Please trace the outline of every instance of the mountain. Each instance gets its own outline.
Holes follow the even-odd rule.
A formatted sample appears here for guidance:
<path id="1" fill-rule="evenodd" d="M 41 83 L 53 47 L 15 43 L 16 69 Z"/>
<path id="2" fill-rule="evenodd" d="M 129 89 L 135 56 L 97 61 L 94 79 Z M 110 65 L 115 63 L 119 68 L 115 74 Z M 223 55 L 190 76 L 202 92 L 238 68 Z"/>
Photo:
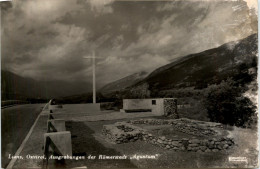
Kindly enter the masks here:
<path id="1" fill-rule="evenodd" d="M 124 89 L 135 84 L 140 81 L 144 79 L 148 74 L 147 72 L 143 71 L 142 72 L 136 73 L 133 74 L 118 80 L 110 83 L 101 88 L 99 91 L 103 93 L 108 92 L 119 91 Z"/>
<path id="2" fill-rule="evenodd" d="M 22 77 L 11 72 L 5 70 L 1 70 L 1 84 L 2 100 L 11 100 L 15 99 L 20 100 L 24 100 L 30 98 L 36 98 L 47 99 L 77 94 L 90 92 L 92 88 L 91 84 L 89 84 L 85 82 L 77 82 L 55 81 L 39 81 L 29 78 Z"/>
<path id="3" fill-rule="evenodd" d="M 149 90 L 153 92 L 177 88 L 194 87 L 198 89 L 204 88 L 211 84 L 219 83 L 223 80 L 225 80 L 230 77 L 240 84 L 245 84 L 252 81 L 252 76 L 256 76 L 258 47 L 257 44 L 257 34 L 254 34 L 242 40 L 227 43 L 215 48 L 198 53 L 189 55 L 175 60 L 171 63 L 161 67 L 149 74 L 145 72 L 136 73 L 106 85 L 98 91 L 103 92 L 101 93 L 120 91 L 133 91 L 137 88 L 141 89 L 144 87 L 148 86 Z M 81 81 L 74 82 L 56 81 L 39 81 L 29 78 L 25 78 L 8 71 L 1 70 L 2 100 L 13 99 L 40 98 L 47 98 L 70 96 L 90 92 L 92 88 L 92 85 Z"/>
<path id="4" fill-rule="evenodd" d="M 250 81 L 248 74 L 248 70 L 251 68 L 256 69 L 257 63 L 257 55 L 258 51 L 257 44 L 257 34 L 253 34 L 248 37 L 244 39 L 237 41 L 227 43 L 220 46 L 216 48 L 211 49 L 198 53 L 189 55 L 181 58 L 171 63 L 159 68 L 155 70 L 151 73 L 145 78 L 130 87 L 132 89 L 136 87 L 144 84 L 148 84 L 150 91 L 159 90 L 166 90 L 174 88 L 186 87 L 205 88 L 209 84 L 219 83 L 223 80 L 228 79 L 226 78 L 231 77 L 236 81 L 245 83 L 245 81 Z"/>

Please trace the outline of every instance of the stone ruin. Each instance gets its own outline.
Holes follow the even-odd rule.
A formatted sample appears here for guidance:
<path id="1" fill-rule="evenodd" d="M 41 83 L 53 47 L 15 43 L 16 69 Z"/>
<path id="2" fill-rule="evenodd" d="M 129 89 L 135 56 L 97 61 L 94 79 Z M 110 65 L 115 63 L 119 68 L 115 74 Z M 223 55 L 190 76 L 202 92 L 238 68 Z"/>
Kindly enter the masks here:
<path id="1" fill-rule="evenodd" d="M 143 136 L 143 140 L 148 143 L 164 148 L 170 150 L 176 151 L 180 151 L 209 152 L 213 152 L 224 151 L 231 148 L 234 144 L 234 143 L 233 139 L 229 138 L 222 137 L 220 138 L 198 139 L 193 139 L 195 138 L 190 139 L 186 138 L 174 139 L 168 139 L 164 136 L 160 137 L 153 136 L 152 134 L 145 133 Z"/>
<path id="2" fill-rule="evenodd" d="M 170 125 L 174 128 L 184 133 L 185 133 L 196 136 L 210 136 L 215 135 L 218 133 L 214 130 L 211 129 L 214 128 L 222 128 L 224 127 L 220 124 L 219 123 L 205 122 L 195 120 L 191 120 L 184 118 L 180 118 L 182 119 L 172 119 L 168 120 L 158 119 L 149 119 L 133 120 L 129 121 L 129 123 L 134 124 L 140 124 L 159 125 Z"/>
<path id="3" fill-rule="evenodd" d="M 212 152 L 225 151 L 231 148 L 234 144 L 233 138 L 222 136 L 216 131 L 211 128 L 223 129 L 222 125 L 218 123 L 204 122 L 194 120 L 184 119 L 173 119 L 169 120 L 155 119 L 141 119 L 139 120 L 131 120 L 127 122 L 118 122 L 114 124 L 108 125 L 104 125 L 102 132 L 108 139 L 114 143 L 119 144 L 137 141 L 138 140 L 144 141 L 151 144 L 168 150 L 177 151 L 182 151 L 205 152 Z M 204 136 L 204 139 L 192 138 L 177 138 L 171 139 L 164 136 L 159 137 L 154 135 L 150 133 L 146 130 L 136 126 L 134 124 L 162 125 L 169 125 L 179 131 L 188 134 L 196 136 Z"/>
<path id="4" fill-rule="evenodd" d="M 117 122 L 117 123 L 110 125 L 104 125 L 103 127 L 102 134 L 103 134 L 112 142 L 117 144 L 131 142 L 142 139 L 142 134 L 145 130 L 136 126 L 130 124 L 125 122 Z"/>
<path id="5" fill-rule="evenodd" d="M 165 99 L 167 98 L 163 99 L 164 109 L 164 116 L 168 116 L 173 118 L 175 119 L 179 118 L 179 116 L 177 110 L 177 99 Z"/>

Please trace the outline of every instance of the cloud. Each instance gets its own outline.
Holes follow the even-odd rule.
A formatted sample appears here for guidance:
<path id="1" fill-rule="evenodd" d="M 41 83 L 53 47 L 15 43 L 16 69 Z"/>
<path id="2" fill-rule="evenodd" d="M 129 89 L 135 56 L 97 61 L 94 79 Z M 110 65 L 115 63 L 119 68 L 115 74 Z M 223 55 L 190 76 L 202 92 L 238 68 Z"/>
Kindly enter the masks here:
<path id="1" fill-rule="evenodd" d="M 138 41 L 128 46 L 125 53 L 133 53 L 147 51 L 155 54 L 160 53 L 165 55 L 168 59 L 172 59 L 176 57 L 187 55 L 187 54 L 199 52 L 207 49 L 216 47 L 228 42 L 244 38 L 257 31 L 257 30 L 252 27 L 252 19 L 249 14 L 247 9 L 246 3 L 242 2 L 207 2 L 181 2 L 171 2 L 157 6 L 157 10 L 160 12 L 180 10 L 186 11 L 184 16 L 182 12 L 171 12 L 171 14 L 165 16 L 162 20 L 156 19 L 149 20 L 139 26 L 137 30 L 139 37 Z M 236 5 L 245 6 L 238 11 L 232 10 Z"/>
<path id="2" fill-rule="evenodd" d="M 248 0 L 246 1 L 248 6 L 250 9 L 254 9 L 255 10 L 255 14 L 257 14 L 258 8 L 258 1 L 256 0 Z"/>
<path id="3" fill-rule="evenodd" d="M 144 54 L 139 56 L 135 58 L 129 58 L 117 56 L 112 56 L 108 57 L 102 61 L 101 59 L 100 63 L 97 68 L 97 74 L 98 80 L 99 82 L 106 81 L 112 81 L 125 77 L 126 75 L 130 75 L 131 73 L 145 71 L 150 72 L 159 66 L 162 66 L 169 63 L 169 61 L 163 57 L 159 55 L 152 55 L 148 53 L 144 53 Z M 103 71 L 106 70 L 105 72 Z M 125 73 L 128 72 L 127 74 Z"/>
<path id="4" fill-rule="evenodd" d="M 19 74 L 19 75 L 32 77 L 40 80 L 42 79 L 51 80 L 56 79 L 69 80 L 68 76 L 73 74 L 86 66 L 79 61 L 74 60 L 86 54 L 88 33 L 86 29 L 72 25 L 65 25 L 60 23 L 56 23 L 55 20 L 69 12 L 76 10 L 80 10 L 82 7 L 75 2 L 66 2 L 59 0 L 47 0 L 45 1 L 27 1 L 23 2 L 19 1 L 13 1 L 13 6 L 4 17 L 3 41 L 4 41 L 2 51 L 3 51 L 2 62 L 2 67 Z M 58 76 L 59 74 L 63 76 Z"/>
<path id="5" fill-rule="evenodd" d="M 89 56 L 95 49 L 97 57 L 97 74 L 98 84 L 102 85 L 112 81 L 140 71 L 151 71 L 168 63 L 175 58 L 198 52 L 221 45 L 227 42 L 244 38 L 253 33 L 257 32 L 257 17 L 248 10 L 248 3 L 241 1 L 171 1 L 151 1 L 147 2 L 141 1 L 83 0 L 72 0 L 68 1 L 60 0 L 31 0 L 23 1 L 15 0 L 6 9 L 3 15 L 2 44 L 2 67 L 13 72 L 23 76 L 44 80 L 91 81 L 92 72 L 91 61 L 82 59 L 85 56 Z"/>
<path id="6" fill-rule="evenodd" d="M 94 11 L 96 11 L 96 12 L 105 14 L 106 13 L 112 13 L 113 11 L 113 9 L 109 5 L 113 3 L 115 1 L 113 0 L 88 0 L 87 2 L 91 5 L 91 9 Z"/>
<path id="7" fill-rule="evenodd" d="M 15 54 L 14 57 L 17 61 L 13 61 L 9 64 L 13 65 L 13 69 L 17 72 L 21 72 L 21 75 L 35 77 L 33 78 L 41 79 L 56 80 L 54 79 L 65 80 L 71 80 L 67 77 L 73 74 L 78 71 L 85 68 L 88 65 L 83 64 L 82 59 L 83 61 L 83 55 L 85 55 L 85 47 L 87 44 L 83 41 L 85 40 L 84 35 L 86 33 L 84 29 L 78 27 L 72 26 L 67 26 L 59 24 L 54 24 L 52 29 L 57 31 L 58 35 L 53 38 L 52 41 L 47 44 L 39 49 L 35 51 L 30 51 L 30 54 L 20 56 L 19 54 Z M 19 58 L 24 61 L 22 65 L 16 65 L 22 63 L 16 58 Z M 62 73 L 62 76 L 58 75 Z M 35 70 L 40 70 L 36 72 Z M 40 74 L 39 71 L 42 71 Z"/>

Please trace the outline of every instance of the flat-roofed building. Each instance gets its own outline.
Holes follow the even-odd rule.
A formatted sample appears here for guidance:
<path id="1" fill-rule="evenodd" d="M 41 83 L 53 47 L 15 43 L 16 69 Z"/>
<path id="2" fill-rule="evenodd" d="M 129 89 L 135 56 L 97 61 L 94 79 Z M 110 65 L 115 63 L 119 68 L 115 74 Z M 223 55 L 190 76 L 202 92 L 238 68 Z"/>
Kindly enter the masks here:
<path id="1" fill-rule="evenodd" d="M 173 116 L 174 118 L 178 118 L 177 105 L 177 99 L 175 98 L 151 98 L 147 99 L 123 99 L 123 109 L 121 109 L 121 112 L 131 113 L 132 112 L 153 112 L 153 113 L 165 116 Z"/>

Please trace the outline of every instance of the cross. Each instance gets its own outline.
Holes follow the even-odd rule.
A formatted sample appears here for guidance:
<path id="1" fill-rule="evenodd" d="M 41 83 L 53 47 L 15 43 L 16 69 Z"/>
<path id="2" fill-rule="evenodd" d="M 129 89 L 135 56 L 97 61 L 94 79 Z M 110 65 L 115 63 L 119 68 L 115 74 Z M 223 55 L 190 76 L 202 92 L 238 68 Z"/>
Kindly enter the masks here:
<path id="1" fill-rule="evenodd" d="M 92 56 L 88 57 L 82 57 L 85 59 L 92 59 L 92 63 L 93 75 L 92 74 L 93 78 L 93 104 L 97 103 L 96 102 L 96 80 L 95 65 L 95 58 L 98 58 L 96 57 L 95 56 L 95 51 L 93 51 L 92 54 Z"/>

